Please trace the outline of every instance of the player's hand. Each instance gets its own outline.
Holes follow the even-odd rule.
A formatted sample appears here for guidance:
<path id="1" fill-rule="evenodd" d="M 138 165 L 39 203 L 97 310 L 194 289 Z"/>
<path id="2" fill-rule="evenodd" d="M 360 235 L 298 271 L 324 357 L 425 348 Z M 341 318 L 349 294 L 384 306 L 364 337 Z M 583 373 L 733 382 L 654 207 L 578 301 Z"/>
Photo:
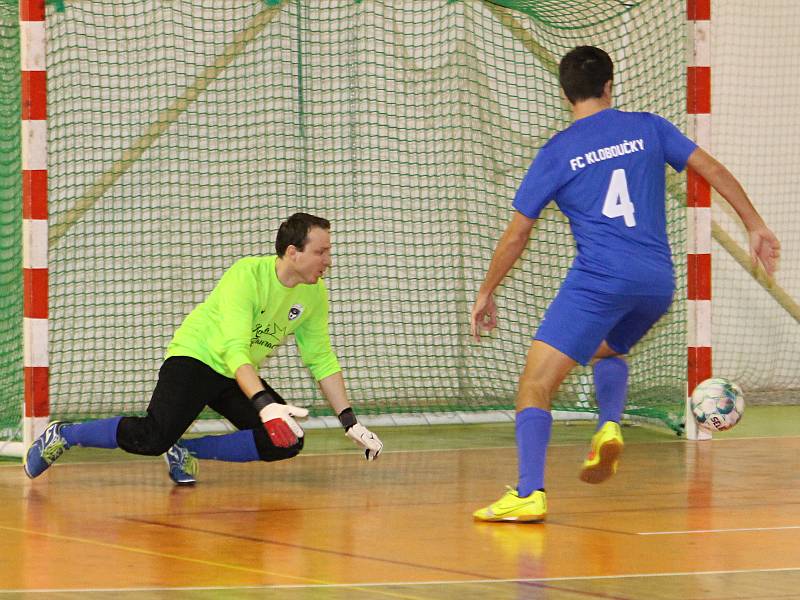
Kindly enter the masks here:
<path id="1" fill-rule="evenodd" d="M 360 423 L 356 423 L 346 431 L 346 436 L 350 438 L 365 450 L 365 458 L 368 460 L 374 460 L 379 456 L 383 448 L 383 444 L 379 438 Z"/>
<path id="2" fill-rule="evenodd" d="M 775 235 L 767 226 L 762 226 L 749 231 L 750 253 L 752 262 L 754 269 L 760 261 L 769 276 L 772 276 L 777 269 L 780 256 L 780 243 Z"/>
<path id="3" fill-rule="evenodd" d="M 295 445 L 304 435 L 303 430 L 294 418 L 303 418 L 308 416 L 308 409 L 287 404 L 283 405 L 273 402 L 264 407 L 259 413 L 261 419 L 272 443 L 276 446 L 286 448 Z"/>
<path id="4" fill-rule="evenodd" d="M 496 327 L 497 323 L 497 308 L 492 294 L 484 295 L 479 294 L 472 309 L 471 316 L 471 334 L 476 341 L 480 341 L 480 335 L 481 331 L 490 331 Z"/>

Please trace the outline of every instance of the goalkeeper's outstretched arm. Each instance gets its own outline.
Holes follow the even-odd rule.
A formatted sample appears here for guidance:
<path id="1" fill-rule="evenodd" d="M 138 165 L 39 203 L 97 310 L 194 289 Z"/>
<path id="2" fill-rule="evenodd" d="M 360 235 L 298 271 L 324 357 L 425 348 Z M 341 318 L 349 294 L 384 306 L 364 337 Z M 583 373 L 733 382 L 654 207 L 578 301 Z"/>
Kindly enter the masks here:
<path id="1" fill-rule="evenodd" d="M 348 401 L 343 375 L 340 371 L 320 380 L 319 385 L 323 394 L 337 416 L 344 429 L 347 436 L 363 449 L 367 460 L 375 460 L 383 450 L 383 444 L 377 436 L 359 423 L 351 406 Z"/>

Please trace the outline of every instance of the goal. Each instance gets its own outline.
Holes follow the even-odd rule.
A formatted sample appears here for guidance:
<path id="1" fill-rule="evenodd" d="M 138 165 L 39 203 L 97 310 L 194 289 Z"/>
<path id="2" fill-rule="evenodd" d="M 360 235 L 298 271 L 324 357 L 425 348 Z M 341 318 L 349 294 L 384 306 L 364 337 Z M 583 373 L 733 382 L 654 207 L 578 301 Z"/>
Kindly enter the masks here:
<path id="1" fill-rule="evenodd" d="M 653 111 L 686 127 L 686 19 L 684 2 L 365 1 L 281 2 L 259 0 L 209 3 L 118 1 L 47 7 L 47 333 L 48 414 L 34 417 L 78 420 L 144 411 L 167 343 L 184 316 L 203 298 L 228 266 L 241 256 L 270 253 L 277 224 L 297 209 L 323 215 L 333 222 L 334 265 L 329 277 L 332 339 L 360 414 L 402 422 L 407 418 L 480 420 L 509 414 L 530 337 L 570 264 L 574 251 L 564 216 L 551 207 L 544 212 L 524 258 L 499 292 L 500 329 L 478 346 L 469 337 L 469 310 L 498 236 L 509 219 L 514 191 L 541 144 L 570 121 L 555 76 L 558 58 L 575 45 L 591 43 L 607 50 L 616 62 L 615 101 L 620 109 Z M 686 226 L 684 178 L 671 177 L 668 192 L 669 227 L 679 280 L 674 307 L 632 354 L 629 415 L 653 419 L 680 430 L 686 390 Z M 4 439 L 20 441 L 23 429 L 23 270 L 20 162 L 1 163 L 4 259 L 0 339 L 0 430 Z M 284 395 L 321 416 L 329 413 L 294 351 L 286 348 L 265 365 L 263 376 Z M 580 368 L 563 384 L 553 407 L 574 417 L 595 411 L 590 372 Z M 18 77 L 3 77 L 3 130 L 16 132 L 3 155 L 13 155 L 20 143 Z M 17 73 L 19 62 L 17 9 L 2 2 L 2 70 Z"/>

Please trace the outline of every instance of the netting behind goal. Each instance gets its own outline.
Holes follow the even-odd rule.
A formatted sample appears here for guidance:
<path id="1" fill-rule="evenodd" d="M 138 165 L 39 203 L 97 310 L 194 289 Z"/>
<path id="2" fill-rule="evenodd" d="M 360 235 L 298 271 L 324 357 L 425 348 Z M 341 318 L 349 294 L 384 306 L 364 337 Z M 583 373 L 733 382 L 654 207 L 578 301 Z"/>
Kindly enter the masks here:
<path id="1" fill-rule="evenodd" d="M 552 207 L 544 213 L 524 258 L 499 292 L 500 330 L 478 346 L 468 336 L 469 309 L 498 237 L 510 217 L 513 193 L 540 145 L 570 122 L 555 76 L 557 60 L 570 48 L 586 42 L 606 48 L 616 61 L 615 95 L 618 108 L 655 111 L 681 125 L 685 123 L 685 20 L 683 2 L 488 2 L 348 1 L 265 3 L 261 0 L 209 3 L 128 0 L 110 3 L 68 3 L 63 12 L 48 12 L 51 403 L 55 416 L 72 419 L 141 412 L 147 404 L 167 342 L 184 316 L 208 293 L 227 267 L 240 256 L 271 253 L 278 223 L 297 209 L 319 214 L 333 220 L 334 265 L 329 277 L 332 337 L 360 414 L 510 410 L 531 334 L 569 266 L 574 250 L 565 219 Z M 679 279 L 676 305 L 633 354 L 630 412 L 661 419 L 674 426 L 682 409 L 686 371 L 683 189 L 676 177 L 668 194 L 669 220 Z M 293 349 L 283 348 L 265 367 L 262 375 L 287 397 L 327 415 L 319 393 Z M 562 386 L 555 408 L 581 412 L 593 408 L 590 372 L 580 369 Z"/>
<path id="2" fill-rule="evenodd" d="M 12 437 L 18 432 L 22 415 L 23 398 L 22 341 L 22 195 L 20 113 L 19 38 L 18 12 L 16 6 L 0 2 L 0 440 Z"/>
<path id="3" fill-rule="evenodd" d="M 775 285 L 769 292 L 755 284 L 751 276 L 718 243 L 713 246 L 713 336 L 715 373 L 735 378 L 743 388 L 748 401 L 800 402 L 800 371 L 797 367 L 797 350 L 800 345 L 800 309 L 795 301 L 800 297 L 800 246 L 797 242 L 797 233 L 800 229 L 800 213 L 797 209 L 797 191 L 800 184 L 800 125 L 795 98 L 800 97 L 800 3 L 790 0 L 776 0 L 760 3 L 749 0 L 727 0 L 713 3 L 712 59 L 713 63 L 712 102 L 713 111 L 712 150 L 742 182 L 756 206 L 782 242 L 782 258 Z M 747 248 L 746 235 L 738 221 L 718 202 L 712 211 L 715 219 L 742 247 Z M 783 309 L 774 296 L 783 291 L 792 301 Z"/>

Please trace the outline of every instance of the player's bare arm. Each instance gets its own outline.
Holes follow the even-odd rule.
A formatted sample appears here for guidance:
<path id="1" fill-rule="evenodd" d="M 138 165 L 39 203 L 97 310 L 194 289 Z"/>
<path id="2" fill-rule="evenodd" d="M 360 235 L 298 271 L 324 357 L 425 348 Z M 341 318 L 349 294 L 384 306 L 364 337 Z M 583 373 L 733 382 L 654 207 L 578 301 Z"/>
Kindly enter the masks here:
<path id="1" fill-rule="evenodd" d="M 346 409 L 351 407 L 348 400 L 343 376 L 341 371 L 324 378 L 318 382 L 320 389 L 336 415 L 338 415 Z"/>
<path id="2" fill-rule="evenodd" d="M 256 370 L 251 364 L 244 364 L 237 369 L 235 373 L 235 377 L 239 386 L 248 398 L 252 398 L 257 393 L 265 389 Z"/>
<path id="3" fill-rule="evenodd" d="M 496 325 L 497 320 L 496 307 L 493 297 L 494 291 L 522 254 L 528 242 L 535 220 L 516 211 L 498 243 L 483 283 L 480 288 L 471 313 L 471 333 L 475 341 L 479 340 L 481 331 L 491 331 Z"/>
<path id="4" fill-rule="evenodd" d="M 740 217 L 749 234 L 750 253 L 754 268 L 759 261 L 770 276 L 776 271 L 780 255 L 780 244 L 776 236 L 767 226 L 750 201 L 744 189 L 726 167 L 701 148 L 697 148 L 689 157 L 687 165 L 704 178 L 730 205 Z"/>

